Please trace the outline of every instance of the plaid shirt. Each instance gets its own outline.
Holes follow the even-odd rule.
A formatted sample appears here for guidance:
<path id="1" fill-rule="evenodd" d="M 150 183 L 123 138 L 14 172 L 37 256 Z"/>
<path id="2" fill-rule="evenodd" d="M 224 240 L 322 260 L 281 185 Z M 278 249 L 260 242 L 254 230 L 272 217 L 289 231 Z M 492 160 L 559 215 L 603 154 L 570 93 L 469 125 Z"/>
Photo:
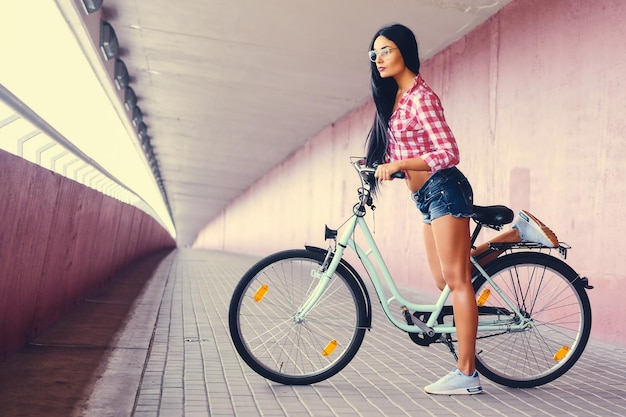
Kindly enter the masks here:
<path id="1" fill-rule="evenodd" d="M 404 93 L 389 121 L 388 137 L 389 141 L 386 158 L 386 163 L 416 157 L 422 158 L 430 167 L 432 172 L 451 167 L 459 164 L 459 150 L 454 136 L 445 119 L 443 109 L 439 98 L 418 74 L 412 87 Z"/>

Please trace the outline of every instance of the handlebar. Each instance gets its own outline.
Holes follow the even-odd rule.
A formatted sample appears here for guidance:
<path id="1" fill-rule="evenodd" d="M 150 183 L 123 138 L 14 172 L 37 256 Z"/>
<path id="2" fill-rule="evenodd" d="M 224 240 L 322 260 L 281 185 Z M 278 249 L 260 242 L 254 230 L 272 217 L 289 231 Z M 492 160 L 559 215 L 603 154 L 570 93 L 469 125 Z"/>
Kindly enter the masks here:
<path id="1" fill-rule="evenodd" d="M 359 202 L 353 209 L 355 215 L 360 216 L 365 215 L 365 206 L 369 206 L 373 210 L 375 209 L 371 193 L 371 185 L 377 180 L 373 177 L 376 171 L 376 167 L 367 167 L 365 158 L 361 157 L 350 157 L 350 162 L 358 173 L 361 180 L 361 186 L 358 190 L 359 198 Z M 391 176 L 394 178 L 405 178 L 404 172 L 398 171 Z"/>
<path id="2" fill-rule="evenodd" d="M 350 157 L 351 164 L 353 165 L 356 170 L 360 173 L 362 178 L 366 181 L 370 181 L 370 176 L 374 177 L 373 176 L 379 163 L 374 163 L 374 167 L 367 167 L 365 158 L 361 157 Z M 405 172 L 399 171 L 392 174 L 392 178 L 401 179 L 405 178 Z"/>

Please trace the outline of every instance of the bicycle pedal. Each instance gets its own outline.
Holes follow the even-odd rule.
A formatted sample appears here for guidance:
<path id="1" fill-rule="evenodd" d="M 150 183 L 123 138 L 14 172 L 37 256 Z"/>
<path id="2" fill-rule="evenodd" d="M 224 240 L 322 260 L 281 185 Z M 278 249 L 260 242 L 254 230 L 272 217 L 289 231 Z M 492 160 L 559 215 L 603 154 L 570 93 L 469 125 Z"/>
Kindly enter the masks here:
<path id="1" fill-rule="evenodd" d="M 402 308 L 402 312 L 406 320 L 408 325 L 413 325 L 419 328 L 428 336 L 433 337 L 435 334 L 432 328 L 428 327 L 423 320 L 416 316 L 418 322 L 414 322 L 408 309 L 405 305 Z"/>
<path id="2" fill-rule="evenodd" d="M 407 307 L 405 306 L 403 306 L 401 310 L 404 317 L 408 325 L 414 325 L 411 315 Z"/>

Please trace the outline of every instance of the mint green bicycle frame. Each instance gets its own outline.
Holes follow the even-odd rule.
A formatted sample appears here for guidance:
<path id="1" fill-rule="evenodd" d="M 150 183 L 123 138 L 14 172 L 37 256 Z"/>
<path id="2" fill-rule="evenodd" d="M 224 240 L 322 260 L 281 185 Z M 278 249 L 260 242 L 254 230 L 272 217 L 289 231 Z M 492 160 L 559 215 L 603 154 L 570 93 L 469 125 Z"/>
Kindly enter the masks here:
<path id="1" fill-rule="evenodd" d="M 387 318 L 398 328 L 409 333 L 456 333 L 456 328 L 453 324 L 437 323 L 437 319 L 445 304 L 451 292 L 447 284 L 435 304 L 417 304 L 405 299 L 400 293 L 388 269 L 366 222 L 362 216 L 355 214 L 348 220 L 345 230 L 338 241 L 335 249 L 333 258 L 325 271 L 318 270 L 312 271 L 312 275 L 320 281 L 303 304 L 294 318 L 296 322 L 301 322 L 321 298 L 342 258 L 344 252 L 347 247 L 352 248 L 360 258 L 370 277 Z M 516 317 L 507 316 L 501 319 L 478 322 L 478 332 L 485 331 L 525 331 L 532 326 L 532 322 L 523 316 L 515 305 L 493 281 L 490 277 L 474 258 L 470 257 L 471 263 L 485 278 L 502 298 Z M 391 314 L 390 305 L 395 301 L 413 311 L 426 312 L 432 313 L 425 324 L 429 329 L 413 324 L 408 324 L 399 320 Z M 367 251 L 363 250 L 353 239 L 354 232 L 357 227 L 361 230 L 369 247 Z M 374 264 L 378 266 L 390 293 L 392 297 L 386 299 L 386 293 Z M 369 258 L 373 256 L 374 262 Z"/>

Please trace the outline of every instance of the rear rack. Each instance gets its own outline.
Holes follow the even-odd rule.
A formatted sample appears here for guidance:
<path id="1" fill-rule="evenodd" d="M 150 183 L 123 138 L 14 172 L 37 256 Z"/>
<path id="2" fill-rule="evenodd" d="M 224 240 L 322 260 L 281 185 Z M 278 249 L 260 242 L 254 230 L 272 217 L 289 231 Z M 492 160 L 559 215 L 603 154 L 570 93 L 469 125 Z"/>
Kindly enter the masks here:
<path id="1" fill-rule="evenodd" d="M 521 250 L 536 250 L 541 252 L 546 251 L 550 253 L 555 249 L 563 259 L 567 259 L 567 251 L 572 248 L 566 242 L 559 242 L 559 247 L 549 247 L 538 243 L 530 242 L 493 242 L 489 244 L 489 249 L 492 251 L 501 251 L 499 252 L 509 251 L 513 252 Z M 486 251 L 478 257 L 478 259 L 489 254 L 490 251 Z"/>

